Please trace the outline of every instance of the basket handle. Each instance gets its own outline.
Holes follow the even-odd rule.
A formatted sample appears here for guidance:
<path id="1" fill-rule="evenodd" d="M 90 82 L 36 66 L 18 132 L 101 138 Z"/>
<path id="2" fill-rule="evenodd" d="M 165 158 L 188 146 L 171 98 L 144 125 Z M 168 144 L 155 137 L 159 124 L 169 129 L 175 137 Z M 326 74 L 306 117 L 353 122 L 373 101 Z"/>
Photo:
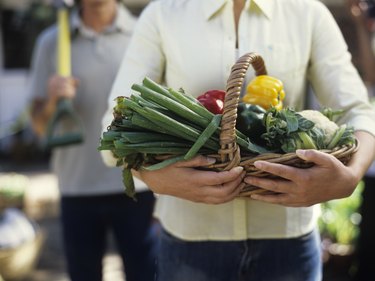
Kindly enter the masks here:
<path id="1" fill-rule="evenodd" d="M 222 120 L 221 121 L 220 144 L 221 148 L 218 152 L 221 158 L 221 163 L 227 163 L 226 167 L 222 170 L 229 170 L 239 164 L 241 159 L 240 150 L 236 142 L 236 130 L 235 130 L 237 114 L 237 109 L 240 95 L 244 79 L 250 63 L 254 69 L 256 76 L 262 75 L 266 75 L 267 71 L 262 57 L 256 53 L 252 52 L 245 54 L 238 59 L 236 63 L 232 66 L 230 75 L 227 81 L 226 92 L 224 103 Z"/>

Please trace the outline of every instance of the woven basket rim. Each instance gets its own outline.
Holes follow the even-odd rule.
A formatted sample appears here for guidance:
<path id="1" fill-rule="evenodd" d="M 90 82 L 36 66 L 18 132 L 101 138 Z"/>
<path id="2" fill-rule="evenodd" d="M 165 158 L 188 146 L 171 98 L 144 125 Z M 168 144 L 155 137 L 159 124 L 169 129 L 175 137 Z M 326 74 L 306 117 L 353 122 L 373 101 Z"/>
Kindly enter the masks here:
<path id="1" fill-rule="evenodd" d="M 288 165 L 292 165 L 295 160 L 302 163 L 302 165 L 310 163 L 303 160 L 297 156 L 296 152 L 282 153 L 273 153 L 264 153 L 257 155 L 251 155 L 242 157 L 238 165 L 239 166 L 248 167 L 252 166 L 254 170 L 258 171 L 254 166 L 254 162 L 261 160 L 276 163 L 284 164 Z M 317 151 L 329 154 L 341 160 L 345 165 L 349 159 L 346 162 L 345 159 L 350 158 L 350 156 L 358 150 L 359 146 L 359 142 L 357 138 L 356 138 L 354 143 L 350 145 L 346 145 L 338 147 L 331 149 L 322 149 Z M 219 170 L 223 170 L 228 163 L 216 163 L 209 166 L 208 168 Z M 217 154 L 218 155 L 208 155 L 212 157 L 219 159 L 221 155 Z"/>

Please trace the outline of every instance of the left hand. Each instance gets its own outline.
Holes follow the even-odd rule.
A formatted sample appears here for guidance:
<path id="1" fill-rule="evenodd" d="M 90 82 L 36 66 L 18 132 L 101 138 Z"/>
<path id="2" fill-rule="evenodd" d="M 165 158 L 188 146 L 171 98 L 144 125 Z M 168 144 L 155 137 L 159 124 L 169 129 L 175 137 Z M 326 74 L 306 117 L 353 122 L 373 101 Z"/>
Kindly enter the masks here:
<path id="1" fill-rule="evenodd" d="M 245 182 L 270 191 L 276 192 L 277 194 L 264 195 L 260 194 L 253 194 L 251 198 L 257 200 L 270 203 L 293 207 L 299 207 L 308 206 L 334 199 L 343 198 L 351 195 L 360 179 L 355 174 L 352 169 L 345 165 L 333 156 L 316 150 L 297 150 L 297 155 L 301 158 L 316 164 L 313 167 L 306 169 L 297 168 L 285 165 L 263 161 L 256 161 L 255 166 L 259 169 L 281 177 L 276 179 L 256 177 L 245 177 Z"/>

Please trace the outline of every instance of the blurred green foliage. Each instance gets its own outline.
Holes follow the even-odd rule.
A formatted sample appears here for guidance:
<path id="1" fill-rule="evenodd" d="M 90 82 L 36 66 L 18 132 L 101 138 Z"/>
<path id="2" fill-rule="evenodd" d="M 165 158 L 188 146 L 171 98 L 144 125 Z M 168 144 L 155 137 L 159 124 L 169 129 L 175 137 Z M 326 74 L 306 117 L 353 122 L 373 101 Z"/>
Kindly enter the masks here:
<path id="1" fill-rule="evenodd" d="M 362 201 L 362 192 L 364 188 L 364 183 L 361 181 L 356 188 L 350 197 L 339 199 L 329 201 L 321 204 L 322 213 L 318 222 L 322 238 L 329 238 L 333 243 L 337 243 L 347 245 L 355 245 L 359 234 L 359 226 L 361 219 L 360 208 Z"/>

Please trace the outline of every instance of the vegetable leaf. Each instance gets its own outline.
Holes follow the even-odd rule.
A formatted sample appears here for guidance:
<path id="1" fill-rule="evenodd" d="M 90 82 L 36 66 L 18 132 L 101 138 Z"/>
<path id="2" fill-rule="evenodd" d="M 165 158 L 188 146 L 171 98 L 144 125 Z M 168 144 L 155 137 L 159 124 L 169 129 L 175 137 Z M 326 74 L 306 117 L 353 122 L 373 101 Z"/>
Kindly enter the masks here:
<path id="1" fill-rule="evenodd" d="M 122 174 L 123 179 L 123 183 L 125 187 L 125 194 L 132 198 L 136 201 L 135 193 L 135 189 L 133 176 L 130 168 L 124 168 Z"/>

